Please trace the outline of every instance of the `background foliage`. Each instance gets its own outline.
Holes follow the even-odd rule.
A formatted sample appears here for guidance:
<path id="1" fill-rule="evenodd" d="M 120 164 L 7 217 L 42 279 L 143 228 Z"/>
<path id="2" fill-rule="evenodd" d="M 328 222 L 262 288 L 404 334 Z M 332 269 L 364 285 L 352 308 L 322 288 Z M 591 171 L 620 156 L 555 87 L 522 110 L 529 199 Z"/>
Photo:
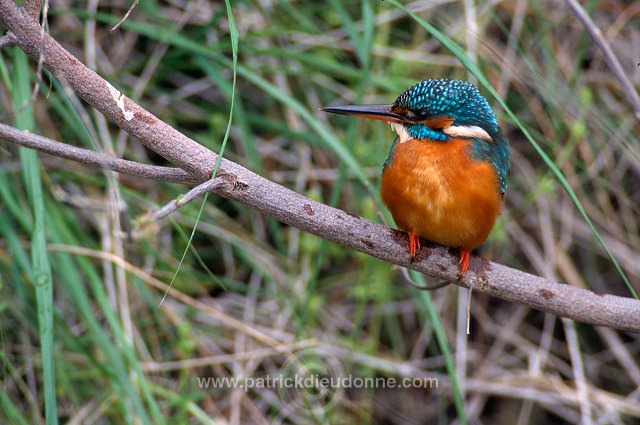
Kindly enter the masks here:
<path id="1" fill-rule="evenodd" d="M 453 286 L 431 293 L 416 293 L 397 268 L 287 227 L 226 200 L 211 196 L 204 207 L 192 245 L 172 286 L 183 296 L 170 296 L 158 307 L 182 255 L 200 207 L 195 202 L 161 223 L 143 223 L 144 214 L 183 194 L 188 188 L 121 176 L 2 144 L 0 150 L 0 423 L 44 423 L 44 401 L 55 402 L 61 422 L 80 423 L 441 423 L 639 423 L 640 341 L 637 336 L 574 323 L 483 296 L 471 297 L 470 335 L 466 335 L 466 292 Z M 225 156 L 305 195 L 370 219 L 379 220 L 378 177 L 394 136 L 385 124 L 328 116 L 318 111 L 323 104 L 388 103 L 407 87 L 427 77 L 474 79 L 439 41 L 390 2 L 234 1 L 233 12 L 239 36 L 238 79 L 232 126 Z M 558 2 L 503 1 L 478 4 L 447 0 L 406 3 L 407 7 L 464 49 L 570 182 L 597 228 L 637 291 L 640 274 L 640 166 L 638 120 L 603 57 L 568 7 Z M 142 1 L 120 29 L 110 32 L 131 4 L 119 1 L 53 3 L 49 16 L 49 32 L 78 58 L 166 122 L 215 151 L 220 151 L 231 105 L 232 81 L 230 24 L 224 2 Z M 628 289 L 571 201 L 529 143 L 496 106 L 502 126 L 512 145 L 513 167 L 502 217 L 479 254 L 510 266 L 600 292 L 629 296 Z M 3 121 L 65 142 L 148 163 L 166 162 L 111 125 L 45 72 L 37 99 L 27 107 L 37 67 L 13 47 L 0 51 L 0 105 Z M 438 388 L 355 388 L 321 394 L 259 389 L 200 388 L 197 377 L 263 377 L 290 373 L 292 368 L 331 376 L 436 378 Z M 640 6 L 616 1 L 588 3 L 587 8 L 636 85 L 640 78 Z M 44 389 L 42 376 L 55 373 L 55 393 Z M 39 315 L 52 323 L 39 328 Z"/>

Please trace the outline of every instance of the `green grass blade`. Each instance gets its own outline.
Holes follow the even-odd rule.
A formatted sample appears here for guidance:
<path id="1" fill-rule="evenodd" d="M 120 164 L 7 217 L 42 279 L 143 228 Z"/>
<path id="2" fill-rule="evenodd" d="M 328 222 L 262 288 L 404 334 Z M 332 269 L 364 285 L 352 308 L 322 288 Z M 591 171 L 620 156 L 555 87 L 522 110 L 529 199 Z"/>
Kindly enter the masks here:
<path id="1" fill-rule="evenodd" d="M 71 300 L 83 324 L 87 328 L 89 336 L 104 358 L 97 367 L 105 369 L 103 375 L 107 378 L 100 383 L 107 382 L 113 387 L 112 391 L 116 394 L 121 414 L 125 423 L 136 423 L 133 419 L 134 415 L 142 424 L 163 423 L 161 414 L 156 404 L 151 397 L 146 380 L 132 347 L 128 344 L 117 315 L 111 306 L 99 273 L 87 259 L 82 257 L 74 258 L 71 254 L 59 253 L 56 257 L 55 267 L 65 276 L 64 283 L 65 293 Z M 60 213 L 49 218 L 52 240 L 56 243 L 72 246 L 83 245 L 73 236 L 73 229 Z M 144 394 L 154 416 L 152 421 L 140 396 L 138 389 Z M 95 313 L 97 309 L 109 325 L 109 331 L 105 330 Z"/>
<path id="2" fill-rule="evenodd" d="M 40 162 L 36 151 L 24 148 L 20 148 L 20 156 L 25 184 L 34 221 L 32 230 L 31 249 L 32 277 L 36 292 L 39 331 L 44 391 L 46 424 L 51 425 L 58 423 L 57 412 L 56 390 L 54 356 L 53 289 L 52 273 L 47 250 L 44 203 L 40 173 Z M 15 67 L 13 99 L 14 109 L 18 112 L 16 116 L 16 126 L 23 130 L 34 131 L 35 127 L 31 97 L 30 72 L 26 55 L 18 49 L 14 49 L 14 63 Z"/>
<path id="3" fill-rule="evenodd" d="M 17 406 L 13 402 L 4 390 L 0 392 L 0 406 L 6 417 L 9 421 L 9 423 L 17 425 L 28 425 L 29 423 L 22 414 Z"/>
<path id="4" fill-rule="evenodd" d="M 229 112 L 229 116 L 226 129 L 220 151 L 212 173 L 211 179 L 214 179 L 216 175 L 223 157 L 230 133 L 233 118 L 234 106 L 234 101 L 236 92 L 237 74 L 238 41 L 239 35 L 235 22 L 229 0 L 225 0 L 230 31 L 232 47 L 232 61 L 233 77 L 231 99 Z M 169 288 L 171 288 L 179 272 L 188 251 L 192 245 L 192 241 L 194 236 L 208 198 L 209 193 L 206 193 L 203 199 L 188 241 L 179 263 L 169 284 Z M 168 292 L 164 294 L 159 306 L 161 306 Z"/>
<path id="5" fill-rule="evenodd" d="M 464 401 L 458 380 L 454 360 L 444 327 L 443 326 L 436 307 L 431 297 L 430 292 L 412 288 L 413 291 L 425 307 L 439 346 L 445 361 L 445 365 L 451 384 L 452 394 L 457 415 L 460 422 L 463 425 L 468 423 L 464 407 Z M 423 286 L 427 286 L 423 275 L 410 269 L 410 275 L 416 284 Z"/>

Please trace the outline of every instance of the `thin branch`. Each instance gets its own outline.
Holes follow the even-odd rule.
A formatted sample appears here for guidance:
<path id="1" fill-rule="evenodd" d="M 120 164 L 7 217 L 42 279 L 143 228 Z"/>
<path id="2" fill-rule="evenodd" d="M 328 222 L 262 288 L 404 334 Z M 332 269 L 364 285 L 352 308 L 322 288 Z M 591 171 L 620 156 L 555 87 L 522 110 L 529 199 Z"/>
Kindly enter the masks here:
<path id="1" fill-rule="evenodd" d="M 0 123 L 0 139 L 52 155 L 89 165 L 147 179 L 178 183 L 193 184 L 203 181 L 181 169 L 149 165 L 113 157 L 100 153 L 59 142 Z"/>
<path id="2" fill-rule="evenodd" d="M 430 291 L 440 289 L 454 282 L 448 281 L 442 281 L 437 283 L 432 286 L 422 286 L 417 284 L 410 275 L 406 268 L 402 268 L 401 273 L 406 283 L 411 286 L 419 290 Z"/>
<path id="3" fill-rule="evenodd" d="M 484 293 L 560 316 L 596 325 L 603 325 L 623 330 L 640 332 L 640 300 L 601 294 L 555 282 L 476 257 L 472 258 L 469 270 L 463 279 L 458 282 L 458 260 L 447 248 L 436 246 L 425 247 L 418 253 L 417 261 L 408 262 L 406 234 L 312 200 L 262 177 L 231 161 L 223 159 L 212 191 L 302 230 L 383 260 L 470 288 L 475 292 Z M 129 99 L 75 58 L 50 36 L 45 34 L 44 65 L 59 79 L 64 81 L 83 99 L 145 145 L 203 182 L 210 176 L 217 157 L 214 153 L 182 134 Z M 40 27 L 10 0 L 0 0 L 0 22 L 16 36 L 16 42 L 28 55 L 37 60 L 40 52 Z"/>
<path id="4" fill-rule="evenodd" d="M 152 221 L 157 221 L 162 219 L 173 213 L 178 209 L 201 196 L 205 195 L 206 193 L 214 191 L 216 187 L 220 184 L 219 180 L 216 176 L 216 179 L 204 182 L 192 189 L 183 196 L 170 202 L 158 210 L 147 216 L 147 220 Z"/>
<path id="5" fill-rule="evenodd" d="M 135 8 L 139 2 L 139 0 L 135 0 L 133 4 L 130 7 L 122 19 L 113 27 L 112 27 L 110 31 L 112 32 L 118 29 L 128 18 Z"/>
<path id="6" fill-rule="evenodd" d="M 603 54 L 609 67 L 613 73 L 620 82 L 630 102 L 634 109 L 637 118 L 640 119 L 640 98 L 633 85 L 627 76 L 618 59 L 600 30 L 591 19 L 587 13 L 577 0 L 566 0 L 566 2 L 573 12 L 586 28 L 594 42 L 599 47 Z"/>
<path id="7" fill-rule="evenodd" d="M 11 34 L 8 34 L 1 37 L 0 38 L 0 49 L 10 47 L 15 45 L 16 44 L 15 40 Z"/>
<path id="8" fill-rule="evenodd" d="M 41 8 L 42 8 L 42 22 L 40 25 L 40 31 L 39 35 L 40 41 L 40 52 L 37 65 L 35 82 L 30 99 L 26 102 L 25 106 L 32 104 L 35 100 L 39 92 L 42 79 L 44 48 L 44 40 L 45 29 L 47 25 L 47 21 L 49 6 L 49 1 L 45 0 L 43 8 L 40 1 L 31 1 L 25 4 L 25 10 L 36 22 L 39 21 Z"/>

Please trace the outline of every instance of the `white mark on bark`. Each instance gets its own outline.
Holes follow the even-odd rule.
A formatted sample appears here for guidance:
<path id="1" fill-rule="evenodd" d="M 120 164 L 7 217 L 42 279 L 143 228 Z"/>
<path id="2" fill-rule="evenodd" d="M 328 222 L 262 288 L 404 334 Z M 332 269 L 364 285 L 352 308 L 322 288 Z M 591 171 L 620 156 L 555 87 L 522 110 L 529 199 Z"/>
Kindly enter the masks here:
<path id="1" fill-rule="evenodd" d="M 134 116 L 134 112 L 130 110 L 126 110 L 125 103 L 126 96 L 114 87 L 108 82 L 106 82 L 108 88 L 110 92 L 112 97 L 120 109 L 123 113 L 125 119 L 128 121 L 132 120 Z"/>

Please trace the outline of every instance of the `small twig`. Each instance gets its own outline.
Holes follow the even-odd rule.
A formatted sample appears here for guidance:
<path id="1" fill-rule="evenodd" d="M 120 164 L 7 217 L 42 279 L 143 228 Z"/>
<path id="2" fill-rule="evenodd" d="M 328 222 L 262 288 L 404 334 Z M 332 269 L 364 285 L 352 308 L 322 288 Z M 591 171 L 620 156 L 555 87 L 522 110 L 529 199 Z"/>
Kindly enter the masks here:
<path id="1" fill-rule="evenodd" d="M 618 59 L 600 30 L 591 19 L 587 13 L 577 0 L 566 0 L 566 2 L 587 30 L 595 43 L 600 49 L 605 57 L 606 62 L 613 73 L 620 82 L 630 102 L 634 109 L 637 118 L 640 119 L 640 98 L 633 85 L 628 78 Z"/>
<path id="2" fill-rule="evenodd" d="M 585 375 L 584 363 L 576 330 L 576 326 L 575 322 L 565 319 L 562 320 L 563 325 L 572 366 L 576 390 L 577 402 L 580 409 L 580 424 L 587 425 L 593 424 L 593 419 L 591 409 L 591 405 L 588 392 L 589 388 L 588 380 Z"/>
<path id="3" fill-rule="evenodd" d="M 110 31 L 114 31 L 118 29 L 128 18 L 135 8 L 139 2 L 139 0 L 135 0 L 124 16 Z"/>
<path id="4" fill-rule="evenodd" d="M 0 123 L 0 139 L 43 152 L 48 154 L 93 166 L 147 179 L 186 184 L 201 183 L 202 179 L 189 174 L 183 170 L 176 168 L 149 165 L 113 157 L 107 155 L 61 143 L 26 131 L 22 131 Z"/>
<path id="5" fill-rule="evenodd" d="M 15 40 L 11 34 L 8 34 L 1 37 L 0 38 L 0 49 L 10 47 L 15 45 L 16 44 Z"/>
<path id="6" fill-rule="evenodd" d="M 47 21 L 49 6 L 49 0 L 44 0 L 44 7 L 42 13 L 42 22 L 40 25 L 40 41 L 39 45 L 40 53 L 38 58 L 35 82 L 30 99 L 19 109 L 24 108 L 35 101 L 41 85 L 42 77 L 44 50 L 45 45 L 44 41 L 45 29 Z M 37 1 L 31 1 L 25 4 L 25 9 L 29 15 L 36 21 L 38 21 L 40 16 L 41 2 Z"/>
<path id="7" fill-rule="evenodd" d="M 469 288 L 466 309 L 466 334 L 469 335 L 470 333 L 470 315 L 472 296 L 473 288 Z"/>
<path id="8" fill-rule="evenodd" d="M 197 186 L 178 198 L 173 200 L 165 205 L 165 206 L 156 211 L 151 214 L 147 215 L 147 220 L 152 221 L 160 220 L 201 196 L 205 194 L 213 191 L 220 186 L 221 182 L 220 180 L 222 176 L 218 173 L 215 179 L 207 181 Z"/>
<path id="9" fill-rule="evenodd" d="M 406 283 L 415 288 L 419 290 L 431 291 L 439 289 L 449 285 L 453 282 L 450 281 L 443 281 L 439 283 L 432 286 L 422 286 L 417 284 L 409 274 L 408 270 L 402 267 L 401 273 L 404 278 Z"/>
<path id="10" fill-rule="evenodd" d="M 496 90 L 503 99 L 506 95 L 513 72 L 516 68 L 516 54 L 518 42 L 522 31 L 527 4 L 527 0 L 517 0 L 516 9 L 513 18 L 512 24 L 509 33 L 509 37 L 505 55 L 501 75 Z"/>
<path id="11" fill-rule="evenodd" d="M 466 50 L 469 57 L 474 63 L 477 63 L 477 38 L 479 38 L 476 11 L 474 0 L 464 0 L 465 23 L 466 33 Z M 468 72 L 468 78 L 470 82 L 477 84 L 477 78 L 470 72 Z"/>

